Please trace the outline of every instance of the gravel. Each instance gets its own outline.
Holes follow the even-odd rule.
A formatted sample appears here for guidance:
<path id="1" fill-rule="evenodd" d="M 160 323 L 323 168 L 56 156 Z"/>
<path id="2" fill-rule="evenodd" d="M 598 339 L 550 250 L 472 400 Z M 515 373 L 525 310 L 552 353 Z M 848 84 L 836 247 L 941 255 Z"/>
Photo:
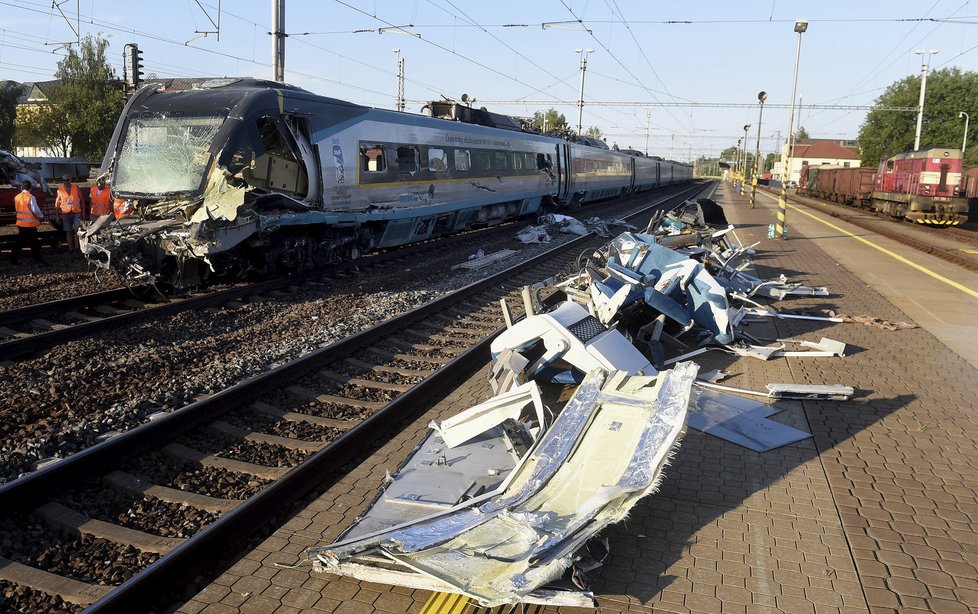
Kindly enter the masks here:
<path id="1" fill-rule="evenodd" d="M 68 613 L 73 614 L 82 612 L 85 608 L 67 602 L 57 596 L 50 596 L 45 593 L 0 580 L 0 612 L 15 612 L 28 614 L 59 614 Z"/>

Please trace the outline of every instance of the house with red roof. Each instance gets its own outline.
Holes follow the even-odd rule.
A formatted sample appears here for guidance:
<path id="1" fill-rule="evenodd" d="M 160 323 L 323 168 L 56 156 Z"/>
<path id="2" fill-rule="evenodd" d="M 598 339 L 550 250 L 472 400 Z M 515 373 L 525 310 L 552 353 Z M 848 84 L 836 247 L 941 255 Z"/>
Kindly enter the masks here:
<path id="1" fill-rule="evenodd" d="M 786 175 L 786 180 L 798 182 L 801 169 L 804 165 L 811 165 L 845 167 L 860 167 L 860 156 L 854 147 L 844 144 L 850 142 L 830 139 L 809 139 L 799 139 L 794 143 L 789 162 L 789 171 Z M 782 176 L 780 160 L 775 160 L 773 172 L 773 177 L 777 179 Z"/>

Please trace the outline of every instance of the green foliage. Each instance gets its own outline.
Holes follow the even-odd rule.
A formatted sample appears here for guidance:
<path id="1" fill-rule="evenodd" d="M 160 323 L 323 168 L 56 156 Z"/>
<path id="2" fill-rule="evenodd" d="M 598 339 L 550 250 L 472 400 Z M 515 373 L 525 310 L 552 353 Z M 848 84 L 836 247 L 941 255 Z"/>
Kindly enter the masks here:
<path id="1" fill-rule="evenodd" d="M 807 139 L 811 138 L 807 130 L 803 126 L 799 126 L 795 133 L 795 139 L 798 140 Z"/>
<path id="2" fill-rule="evenodd" d="M 584 135 L 596 139 L 601 139 L 602 135 L 602 131 L 596 126 L 591 126 L 585 130 Z"/>
<path id="3" fill-rule="evenodd" d="M 100 160 L 103 156 L 125 101 L 122 87 L 104 56 L 109 43 L 104 37 L 88 35 L 82 40 L 79 49 L 69 48 L 67 56 L 59 62 L 55 77 L 61 82 L 48 92 L 49 103 L 25 113 L 20 126 L 24 133 L 25 140 L 44 145 L 66 155 L 83 157 L 92 160 Z"/>
<path id="4" fill-rule="evenodd" d="M 11 81 L 0 81 L 0 148 L 8 150 L 13 149 L 14 143 L 16 112 L 17 101 L 23 87 Z"/>
<path id="5" fill-rule="evenodd" d="M 762 162 L 762 172 L 767 172 L 772 170 L 777 156 L 778 155 L 773 152 L 768 153 Z"/>
<path id="6" fill-rule="evenodd" d="M 932 72 L 928 77 L 920 144 L 921 148 L 934 147 L 961 148 L 964 132 L 964 119 L 958 117 L 961 111 L 968 112 L 973 119 L 978 118 L 978 73 L 951 67 Z M 913 149 L 916 124 L 916 113 L 885 111 L 876 108 L 868 113 L 859 133 L 862 165 L 874 167 L 883 159 L 893 154 Z M 916 107 L 919 99 L 921 76 L 909 76 L 892 84 L 875 102 L 875 107 L 894 106 Z M 968 148 L 965 153 L 965 168 L 978 166 L 978 148 L 970 147 L 978 133 L 973 120 L 969 125 Z"/>
<path id="7" fill-rule="evenodd" d="M 558 112 L 553 107 L 544 112 L 539 111 L 535 112 L 531 121 L 531 126 L 535 129 L 541 132 L 559 134 L 569 130 L 566 117 Z"/>

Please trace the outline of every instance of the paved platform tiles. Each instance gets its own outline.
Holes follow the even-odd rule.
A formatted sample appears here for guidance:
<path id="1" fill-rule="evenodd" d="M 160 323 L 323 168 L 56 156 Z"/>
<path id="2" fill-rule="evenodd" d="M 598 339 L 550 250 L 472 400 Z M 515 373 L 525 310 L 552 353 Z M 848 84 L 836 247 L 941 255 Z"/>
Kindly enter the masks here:
<path id="1" fill-rule="evenodd" d="M 729 385 L 758 389 L 769 383 L 839 383 L 858 387 L 857 399 L 849 402 L 792 402 L 776 419 L 813 433 L 815 437 L 762 455 L 691 430 L 668 468 L 660 492 L 640 502 L 627 521 L 606 530 L 612 553 L 593 584 L 601 611 L 670 612 L 964 612 L 978 609 L 978 496 L 978 445 L 976 441 L 978 372 L 925 329 L 884 331 L 864 325 L 779 321 L 750 326 L 751 333 L 764 337 L 836 338 L 851 345 L 846 358 L 739 359 L 716 352 L 705 355 L 704 369 L 719 367 L 730 373 Z M 179 612 L 420 612 L 431 594 L 313 573 L 303 553 L 307 547 L 330 542 L 373 500 L 387 470 L 394 470 L 422 437 L 428 420 L 451 414 L 489 395 L 484 370 L 466 382 L 449 398 L 373 454 L 182 607 Z M 807 240 L 800 227 L 788 242 L 765 239 L 773 211 L 761 206 L 754 210 L 727 185 L 715 193 L 745 242 L 761 241 L 757 266 L 763 276 L 785 271 L 793 279 L 830 287 L 830 297 L 794 297 L 776 304 L 781 310 L 830 309 L 852 315 L 871 314 L 891 321 L 912 319 L 820 248 L 824 231 Z"/>

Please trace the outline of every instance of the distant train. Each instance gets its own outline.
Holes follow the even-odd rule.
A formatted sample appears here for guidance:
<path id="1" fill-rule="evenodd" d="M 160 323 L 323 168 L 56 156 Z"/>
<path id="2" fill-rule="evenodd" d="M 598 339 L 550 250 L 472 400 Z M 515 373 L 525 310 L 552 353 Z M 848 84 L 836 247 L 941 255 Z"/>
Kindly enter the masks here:
<path id="1" fill-rule="evenodd" d="M 846 168 L 831 168 L 807 165 L 802 168 L 798 191 L 804 194 L 849 205 L 868 208 L 893 216 L 922 224 L 942 226 L 957 225 L 968 220 L 968 203 L 962 183 L 962 154 L 960 150 L 947 148 L 932 148 L 896 154 L 882 161 L 876 170 L 868 167 Z"/>
<path id="2" fill-rule="evenodd" d="M 109 180 L 113 198 L 129 200 L 136 214 L 117 220 L 101 218 L 82 230 L 82 248 L 89 260 L 140 282 L 192 286 L 214 278 L 314 267 L 372 250 L 391 247 L 550 210 L 571 209 L 583 203 L 690 181 L 693 169 L 689 165 L 612 150 L 602 143 L 574 141 L 523 131 L 512 118 L 453 103 L 430 103 L 431 117 L 376 109 L 316 95 L 293 86 L 250 79 L 219 79 L 192 90 L 165 92 L 150 84 L 129 100 L 115 130 L 99 174 Z"/>

